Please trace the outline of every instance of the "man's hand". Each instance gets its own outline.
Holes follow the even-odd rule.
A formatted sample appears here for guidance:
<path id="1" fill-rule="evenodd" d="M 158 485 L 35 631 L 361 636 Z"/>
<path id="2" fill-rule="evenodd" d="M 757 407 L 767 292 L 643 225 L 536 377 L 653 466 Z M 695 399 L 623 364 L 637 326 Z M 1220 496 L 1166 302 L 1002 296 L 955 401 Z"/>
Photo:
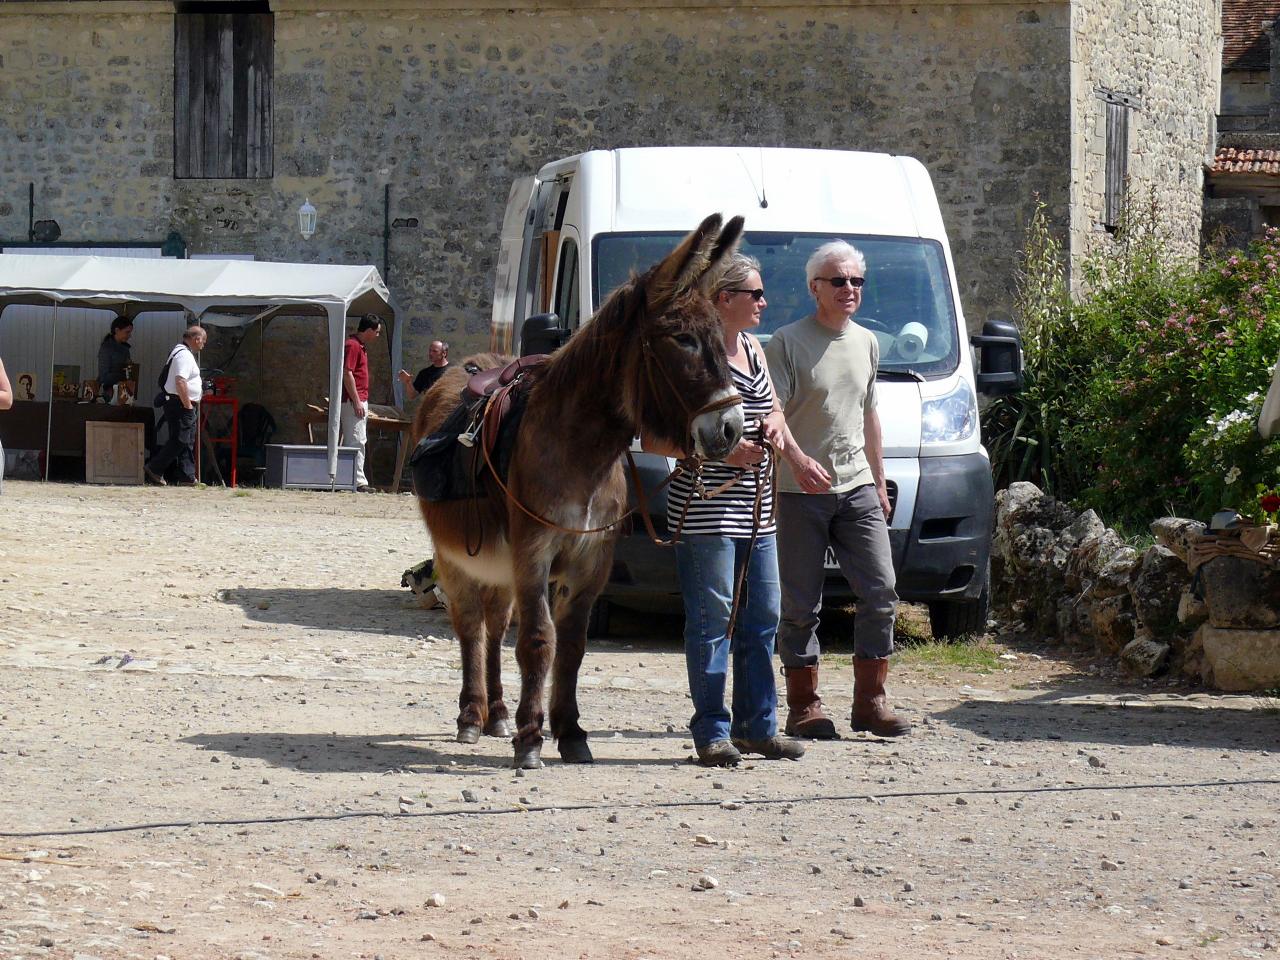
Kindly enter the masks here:
<path id="1" fill-rule="evenodd" d="M 753 441 L 741 440 L 736 448 L 724 458 L 724 462 L 729 465 L 740 469 L 761 463 L 765 456 L 764 446 Z"/>
<path id="2" fill-rule="evenodd" d="M 354 412 L 357 418 L 364 418 L 366 414 L 366 407 L 364 403 L 357 398 L 353 403 Z"/>
<path id="3" fill-rule="evenodd" d="M 890 520 L 892 513 L 892 507 L 888 496 L 886 484 L 882 481 L 876 484 L 876 490 L 885 517 L 886 523 Z"/>
<path id="4" fill-rule="evenodd" d="M 804 492 L 811 494 L 824 493 L 830 490 L 831 484 L 831 477 L 822 465 L 814 459 L 806 455 L 802 455 L 791 462 L 791 468 L 796 479 Z"/>
<path id="5" fill-rule="evenodd" d="M 410 386 L 414 380 L 407 370 L 402 369 L 397 372 L 398 379 L 406 386 Z"/>

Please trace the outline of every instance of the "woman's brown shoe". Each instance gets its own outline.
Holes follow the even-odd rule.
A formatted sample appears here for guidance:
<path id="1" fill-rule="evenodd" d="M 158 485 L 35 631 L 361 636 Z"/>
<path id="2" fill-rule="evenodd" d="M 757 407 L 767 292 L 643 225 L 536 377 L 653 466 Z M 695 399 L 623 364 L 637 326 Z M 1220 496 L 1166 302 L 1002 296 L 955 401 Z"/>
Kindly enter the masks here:
<path id="1" fill-rule="evenodd" d="M 717 740 L 696 748 L 698 761 L 702 766 L 717 767 L 737 766 L 742 760 L 741 754 L 729 740 Z"/>

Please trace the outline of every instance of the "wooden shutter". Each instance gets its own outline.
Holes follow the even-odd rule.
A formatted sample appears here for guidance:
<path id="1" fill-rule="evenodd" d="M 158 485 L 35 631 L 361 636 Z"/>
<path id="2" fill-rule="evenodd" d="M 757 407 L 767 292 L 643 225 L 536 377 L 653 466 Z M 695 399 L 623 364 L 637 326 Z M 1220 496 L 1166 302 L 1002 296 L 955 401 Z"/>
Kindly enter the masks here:
<path id="1" fill-rule="evenodd" d="M 270 178 L 273 174 L 272 103 L 273 53 L 273 16 L 269 13 L 175 13 L 175 178 Z"/>
<path id="2" fill-rule="evenodd" d="M 1127 104 L 1108 100 L 1105 104 L 1106 114 L 1105 196 L 1104 225 L 1109 231 L 1119 227 L 1123 211 L 1128 173 L 1129 139 L 1129 119 L 1131 107 Z"/>

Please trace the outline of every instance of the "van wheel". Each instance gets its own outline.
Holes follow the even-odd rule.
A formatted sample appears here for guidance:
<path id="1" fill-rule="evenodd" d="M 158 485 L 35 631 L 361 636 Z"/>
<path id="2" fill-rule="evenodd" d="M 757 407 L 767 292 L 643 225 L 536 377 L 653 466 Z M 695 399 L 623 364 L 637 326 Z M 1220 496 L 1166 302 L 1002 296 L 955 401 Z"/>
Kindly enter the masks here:
<path id="1" fill-rule="evenodd" d="M 985 588 L 979 598 L 954 601 L 935 601 L 928 604 L 930 623 L 934 640 L 952 641 L 984 633 L 989 612 L 989 591 Z"/>
<path id="2" fill-rule="evenodd" d="M 609 631 L 610 615 L 611 611 L 609 601 L 599 597 L 594 603 L 590 611 L 587 628 L 587 638 L 602 638 L 607 637 Z"/>

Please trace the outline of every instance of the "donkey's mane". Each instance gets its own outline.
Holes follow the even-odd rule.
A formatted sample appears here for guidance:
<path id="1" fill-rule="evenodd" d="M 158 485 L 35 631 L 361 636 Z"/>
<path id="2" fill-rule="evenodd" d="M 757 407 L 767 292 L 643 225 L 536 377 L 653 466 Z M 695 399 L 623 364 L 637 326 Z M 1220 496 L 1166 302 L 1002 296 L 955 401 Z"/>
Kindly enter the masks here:
<path id="1" fill-rule="evenodd" d="M 612 292 L 591 319 L 562 347 L 553 354 L 541 379 L 546 388 L 562 396 L 582 390 L 584 381 L 623 384 L 626 365 L 638 361 L 639 352 L 630 348 L 628 341 L 638 333 L 638 325 L 635 319 L 636 305 L 644 303 L 644 277 L 633 276 Z M 628 417 L 628 404 L 624 399 L 615 412 Z"/>

